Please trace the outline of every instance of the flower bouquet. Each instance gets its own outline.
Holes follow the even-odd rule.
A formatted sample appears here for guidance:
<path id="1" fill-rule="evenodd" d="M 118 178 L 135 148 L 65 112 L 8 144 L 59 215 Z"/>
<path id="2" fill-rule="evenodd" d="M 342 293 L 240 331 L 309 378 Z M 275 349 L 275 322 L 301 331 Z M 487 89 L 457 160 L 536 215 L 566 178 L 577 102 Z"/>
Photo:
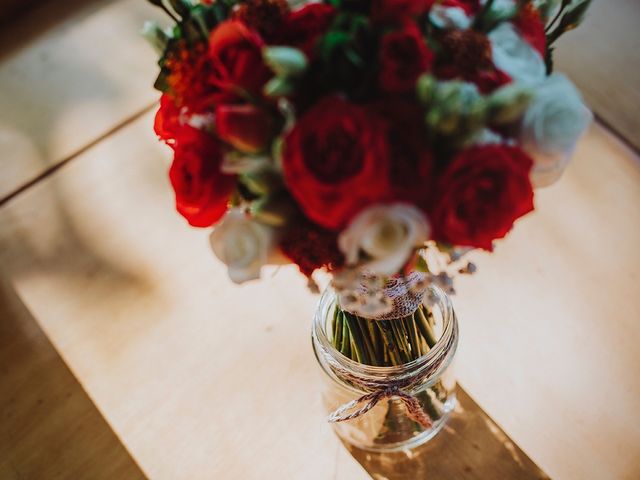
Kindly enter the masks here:
<path id="1" fill-rule="evenodd" d="M 295 263 L 315 290 L 317 270 L 331 274 L 331 289 L 323 297 L 314 324 L 314 348 L 333 388 L 326 400 L 333 421 L 349 424 L 340 436 L 365 448 L 400 448 L 432 436 L 452 408 L 454 382 L 445 378 L 457 343 L 457 324 L 446 294 L 453 292 L 453 275 L 472 273 L 476 267 L 464 258 L 471 249 L 489 250 L 510 231 L 517 219 L 533 210 L 534 188 L 548 185 L 559 177 L 592 116 L 574 86 L 565 76 L 553 72 L 553 43 L 580 23 L 590 1 L 568 0 L 335 0 L 291 6 L 284 0 L 213 1 L 151 0 L 175 21 L 169 28 L 147 23 L 144 33 L 160 54 L 160 73 L 154 86 L 163 93 L 154 126 L 158 136 L 172 148 L 174 157 L 169 173 L 178 211 L 193 227 L 212 228 L 210 239 L 214 254 L 227 265 L 231 280 L 240 283 L 257 278 L 267 263 Z"/>

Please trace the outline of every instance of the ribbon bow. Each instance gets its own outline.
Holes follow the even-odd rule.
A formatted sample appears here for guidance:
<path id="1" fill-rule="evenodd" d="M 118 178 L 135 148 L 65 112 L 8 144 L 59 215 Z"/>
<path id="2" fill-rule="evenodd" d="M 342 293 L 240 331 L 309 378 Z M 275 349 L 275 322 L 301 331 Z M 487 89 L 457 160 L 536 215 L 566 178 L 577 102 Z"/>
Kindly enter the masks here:
<path id="1" fill-rule="evenodd" d="M 337 409 L 327 418 L 330 423 L 342 422 L 357 418 L 371 410 L 380 401 L 387 398 L 398 397 L 402 402 L 406 408 L 409 417 L 425 428 L 430 428 L 433 424 L 432 420 L 425 412 L 418 401 L 415 397 L 403 391 L 396 386 L 391 386 L 362 396 L 359 398 L 344 404 Z M 363 405 L 357 409 L 359 405 Z M 351 413 L 347 413 L 354 409 Z"/>

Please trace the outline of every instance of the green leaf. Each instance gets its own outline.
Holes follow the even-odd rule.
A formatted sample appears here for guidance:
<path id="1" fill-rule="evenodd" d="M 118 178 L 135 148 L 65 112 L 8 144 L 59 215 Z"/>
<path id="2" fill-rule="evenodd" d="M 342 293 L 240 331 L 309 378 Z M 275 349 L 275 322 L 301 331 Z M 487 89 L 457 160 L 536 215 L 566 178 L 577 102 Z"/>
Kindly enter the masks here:
<path id="1" fill-rule="evenodd" d="M 287 78 L 281 77 L 274 77 L 266 83 L 263 88 L 263 92 L 265 96 L 270 97 L 285 97 L 290 95 L 295 92 L 295 85 L 292 80 Z"/>
<path id="2" fill-rule="evenodd" d="M 167 78 L 170 72 L 167 68 L 162 68 L 159 74 L 154 83 L 153 87 L 157 90 L 163 93 L 167 93 L 170 89 L 169 85 L 167 81 Z"/>
<path id="3" fill-rule="evenodd" d="M 553 47 L 548 47 L 546 53 L 545 57 L 546 71 L 547 75 L 549 75 L 553 72 L 554 66 L 553 55 L 555 48 Z"/>
<path id="4" fill-rule="evenodd" d="M 349 34 L 343 31 L 334 30 L 327 33 L 321 40 L 319 48 L 323 60 L 329 61 L 337 49 L 339 49 L 349 42 L 350 38 Z"/>
<path id="5" fill-rule="evenodd" d="M 190 14 L 190 4 L 189 4 L 183 0 L 168 0 L 168 2 L 176 13 L 184 18 L 188 17 Z"/>
<path id="6" fill-rule="evenodd" d="M 560 23 L 563 33 L 575 28 L 581 24 L 591 3 L 591 0 L 584 0 L 581 2 L 576 4 L 569 7 L 569 8 L 562 18 Z"/>

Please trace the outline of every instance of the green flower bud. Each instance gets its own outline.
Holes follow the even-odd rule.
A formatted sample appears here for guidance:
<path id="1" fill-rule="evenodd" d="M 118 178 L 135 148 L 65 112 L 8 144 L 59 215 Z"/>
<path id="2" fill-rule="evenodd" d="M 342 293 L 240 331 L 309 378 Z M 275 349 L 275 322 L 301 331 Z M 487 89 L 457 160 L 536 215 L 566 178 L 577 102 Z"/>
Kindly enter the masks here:
<path id="1" fill-rule="evenodd" d="M 260 196 L 268 195 L 277 191 L 281 186 L 281 176 L 272 168 L 269 167 L 253 171 L 246 172 L 240 175 L 239 176 L 239 181 L 243 184 L 253 193 Z"/>
<path id="2" fill-rule="evenodd" d="M 488 99 L 488 116 L 490 121 L 495 124 L 505 124 L 513 122 L 520 118 L 526 110 L 533 96 L 532 91 L 528 88 L 518 83 L 513 83 L 500 88 L 490 95 Z"/>
<path id="3" fill-rule="evenodd" d="M 153 21 L 146 21 L 143 26 L 141 33 L 142 35 L 154 49 L 158 54 L 162 55 L 164 52 L 169 41 L 169 37 L 161 28 L 157 22 Z"/>
<path id="4" fill-rule="evenodd" d="M 418 98 L 422 104 L 428 105 L 432 100 L 435 90 L 437 84 L 436 79 L 432 76 L 428 74 L 422 74 L 418 79 L 416 83 L 416 90 Z"/>
<path id="5" fill-rule="evenodd" d="M 274 77 L 265 84 L 263 91 L 264 95 L 270 97 L 279 97 L 291 95 L 294 91 L 294 86 L 292 81 L 286 78 L 278 77 Z"/>
<path id="6" fill-rule="evenodd" d="M 262 52 L 263 58 L 266 64 L 280 77 L 297 76 L 301 75 L 306 69 L 308 65 L 308 60 L 303 52 L 295 48 L 280 46 L 265 47 Z"/>

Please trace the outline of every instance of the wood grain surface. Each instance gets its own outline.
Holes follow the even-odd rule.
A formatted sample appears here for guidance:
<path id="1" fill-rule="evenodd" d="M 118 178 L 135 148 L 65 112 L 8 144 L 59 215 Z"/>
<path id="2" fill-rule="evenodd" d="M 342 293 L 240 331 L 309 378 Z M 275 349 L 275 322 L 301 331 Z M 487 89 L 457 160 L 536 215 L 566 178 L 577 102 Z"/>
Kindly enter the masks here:
<path id="1" fill-rule="evenodd" d="M 411 451 L 387 453 L 369 452 L 345 445 L 357 461 L 377 480 L 453 479 L 480 480 L 494 479 L 543 480 L 548 478 L 478 406 L 463 390 L 459 389 L 457 394 L 458 404 L 443 431 L 428 443 Z"/>
<path id="2" fill-rule="evenodd" d="M 0 276 L 0 477 L 4 480 L 37 479 L 85 479 L 99 480 L 122 479 L 132 480 L 146 478 L 117 438 L 43 333 L 28 310 L 22 303 L 4 277 Z"/>
<path id="3" fill-rule="evenodd" d="M 14 341 L 0 352 L 1 372 L 13 372 L 2 385 L 1 411 L 44 420 L 21 432 L 25 440 L 2 445 L 16 464 L 38 479 L 37 468 L 56 468 L 58 458 L 74 473 L 108 459 L 115 476 L 137 478 L 139 471 L 96 412 L 100 412 L 150 479 L 291 478 L 355 480 L 369 477 L 326 426 L 318 392 L 317 369 L 310 349 L 309 322 L 317 299 L 306 291 L 302 277 L 292 268 L 269 269 L 261 283 L 235 287 L 207 248 L 207 232 L 189 228 L 175 212 L 166 174 L 170 154 L 153 137 L 149 107 L 157 95 L 149 87 L 155 71 L 153 54 L 136 33 L 141 22 L 156 13 L 141 0 L 87 1 L 73 0 L 57 7 L 44 6 L 28 20 L 0 32 L 0 203 L 0 264 L 8 281 L 28 310 L 2 309 L 2 329 Z M 640 232 L 640 158 L 597 124 L 581 144 L 571 168 L 558 185 L 537 193 L 537 212 L 521 221 L 493 255 L 475 255 L 481 272 L 461 283 L 454 301 L 461 322 L 462 338 L 457 366 L 461 382 L 494 423 L 463 394 L 462 406 L 469 419 L 456 425 L 418 455 L 432 461 L 412 463 L 417 472 L 407 471 L 402 458 L 384 459 L 353 453 L 374 478 L 418 478 L 426 471 L 427 478 L 492 478 L 491 470 L 522 479 L 517 457 L 534 477 L 541 475 L 526 454 L 555 480 L 635 480 L 640 477 L 640 387 L 635 366 L 640 363 L 640 291 L 638 279 Z M 626 27 L 616 31 L 621 11 L 630 20 L 636 4 L 626 0 L 595 2 L 607 22 L 586 24 L 601 36 L 573 33 L 557 58 L 602 117 L 634 140 L 637 104 L 637 54 Z M 68 406 L 49 384 L 20 383 L 32 371 L 24 349 L 41 349 L 52 378 L 74 392 Z M 98 408 L 92 408 L 33 322 L 37 323 Z M 31 346 L 14 336 L 15 318 L 29 318 Z M 56 447 L 61 428 L 70 449 L 62 454 L 40 439 L 49 438 Z M 585 58 L 589 38 L 600 39 L 592 50 L 600 62 Z M 55 414 L 44 416 L 38 397 L 56 407 Z M 22 394 L 15 404 L 4 393 L 5 385 Z M 610 59 L 621 74 L 610 74 L 605 62 Z M 17 470 L 0 462 L 0 475 Z M 439 442 L 450 444 L 432 458 Z M 88 419 L 77 427 L 73 418 Z"/>
<path id="4" fill-rule="evenodd" d="M 159 96 L 152 87 L 157 68 L 155 54 L 139 34 L 145 20 L 163 17 L 144 0 L 72 0 L 63 2 L 46 2 L 23 17 L 0 29 L 0 144 L 2 173 L 0 177 L 0 199 L 73 156 L 136 114 L 148 108 Z"/>

